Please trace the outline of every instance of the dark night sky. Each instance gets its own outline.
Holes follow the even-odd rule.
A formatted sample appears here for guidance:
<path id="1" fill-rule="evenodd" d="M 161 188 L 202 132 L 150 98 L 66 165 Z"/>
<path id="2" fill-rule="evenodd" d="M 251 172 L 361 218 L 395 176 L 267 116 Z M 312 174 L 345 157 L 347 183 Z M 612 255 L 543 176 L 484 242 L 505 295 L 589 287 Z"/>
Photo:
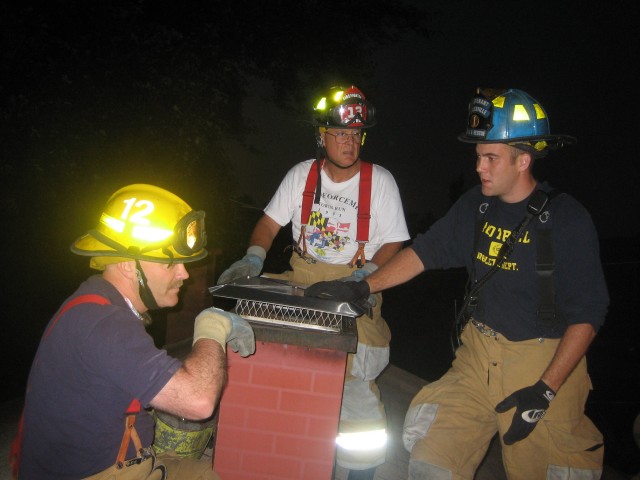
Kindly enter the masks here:
<path id="1" fill-rule="evenodd" d="M 394 174 L 399 185 L 408 217 L 440 217 L 450 205 L 450 185 L 462 179 L 466 188 L 475 182 L 472 147 L 455 139 L 465 126 L 467 104 L 476 87 L 508 87 L 524 89 L 540 102 L 549 114 L 552 132 L 578 136 L 578 144 L 539 161 L 536 170 L 540 179 L 574 195 L 590 210 L 602 238 L 640 236 L 639 222 L 628 221 L 631 213 L 640 210 L 640 197 L 636 188 L 639 179 L 634 147 L 640 124 L 634 103 L 637 81 L 633 66 L 640 54 L 637 26 L 640 16 L 635 1 L 609 2 L 605 8 L 588 8 L 579 0 L 562 1 L 406 0 L 433 13 L 429 39 L 408 33 L 400 41 L 369 53 L 367 61 L 375 65 L 374 74 L 342 78 L 361 87 L 377 109 L 379 124 L 371 130 L 362 154 L 365 159 L 384 165 Z M 228 138 L 224 149 L 240 181 L 238 194 L 246 193 L 261 207 L 265 205 L 289 166 L 314 154 L 313 132 L 300 117 L 276 107 L 277 95 L 267 81 L 256 79 L 242 105 L 244 118 L 254 129 L 242 145 Z M 326 2 L 318 5 L 325 29 L 309 32 L 309 42 L 322 42 L 324 36 L 337 37 L 359 19 L 357 13 L 340 12 Z M 11 94 L 20 80 L 12 77 L 7 90 L 0 79 L 0 95 Z M 328 58 L 307 58 L 324 70 L 334 69 Z M 220 19 L 194 15 L 188 21 L 216 22 Z M 296 64 L 286 64 L 286 51 L 283 69 L 292 68 L 287 74 L 296 79 Z M 91 76 L 91 64 L 75 69 Z M 93 112 L 87 103 L 85 116 L 100 116 L 100 112 Z M 305 50 L 305 45 L 291 44 L 291 50 Z M 344 56 L 349 56 L 350 44 L 344 43 Z M 237 25 L 238 30 L 251 30 L 251 25 Z M 103 49 L 108 51 L 110 39 L 105 36 Z M 72 18 L 68 25 L 81 22 L 83 18 Z M 61 1 L 71 11 L 73 1 Z M 64 59 L 54 58 L 53 62 L 64 65 Z M 174 18 L 176 26 L 187 20 Z M 278 24 L 269 29 L 277 33 Z M 308 99 L 309 110 L 314 99 Z"/>
<path id="2" fill-rule="evenodd" d="M 352 82 L 361 87 L 377 107 L 379 124 L 371 130 L 362 157 L 386 166 L 395 176 L 400 187 L 407 213 L 429 212 L 438 218 L 449 206 L 449 185 L 462 175 L 468 186 L 475 182 L 472 148 L 457 141 L 456 136 L 465 126 L 467 102 L 477 86 L 519 88 L 528 92 L 544 106 L 549 116 L 552 132 L 578 136 L 578 145 L 557 152 L 538 162 L 536 173 L 559 188 L 572 194 L 591 211 L 601 237 L 631 237 L 640 235 L 640 227 L 629 213 L 640 210 L 639 179 L 635 146 L 639 126 L 635 96 L 638 81 L 632 67 L 640 52 L 637 32 L 638 8 L 631 2 L 609 2 L 605 8 L 586 8 L 584 2 L 501 2 L 465 0 L 426 2 L 436 12 L 431 39 L 407 36 L 399 43 L 371 54 L 377 66 L 374 78 L 353 78 Z M 256 84 L 256 95 L 245 102 L 245 116 L 256 124 L 257 132 L 249 138 L 260 154 L 240 149 L 234 150 L 234 160 L 245 183 L 261 205 L 267 202 L 285 171 L 295 162 L 313 155 L 313 137 L 310 129 L 292 124 L 292 119 L 269 103 L 269 85 Z"/>

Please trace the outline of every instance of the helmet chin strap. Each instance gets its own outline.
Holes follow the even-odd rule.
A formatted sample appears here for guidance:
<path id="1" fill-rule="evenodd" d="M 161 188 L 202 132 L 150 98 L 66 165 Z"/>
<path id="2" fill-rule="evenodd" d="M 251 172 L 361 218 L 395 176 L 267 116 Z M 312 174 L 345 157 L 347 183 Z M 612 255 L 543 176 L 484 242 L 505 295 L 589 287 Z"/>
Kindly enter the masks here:
<path id="1" fill-rule="evenodd" d="M 150 310 L 156 310 L 160 308 L 157 303 L 148 285 L 148 282 L 140 263 L 136 258 L 136 274 L 138 279 L 139 285 L 139 294 L 142 301 L 146 307 Z"/>

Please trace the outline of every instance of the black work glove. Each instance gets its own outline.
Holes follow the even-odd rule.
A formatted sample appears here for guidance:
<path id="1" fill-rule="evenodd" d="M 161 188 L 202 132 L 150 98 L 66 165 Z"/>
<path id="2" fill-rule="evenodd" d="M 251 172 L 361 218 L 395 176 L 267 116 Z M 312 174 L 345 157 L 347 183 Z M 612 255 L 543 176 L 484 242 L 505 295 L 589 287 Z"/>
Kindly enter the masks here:
<path id="1" fill-rule="evenodd" d="M 347 281 L 336 280 L 332 281 L 324 281 L 318 282 L 306 288 L 304 294 L 305 296 L 338 301 L 348 302 L 363 306 L 370 316 L 371 307 L 367 301 L 370 294 L 370 287 L 366 281 Z"/>
<path id="2" fill-rule="evenodd" d="M 503 413 L 516 406 L 511 425 L 503 437 L 504 445 L 511 445 L 525 438 L 533 431 L 536 426 L 538 421 L 545 415 L 551 401 L 557 394 L 540 379 L 536 384 L 516 391 L 504 399 L 495 407 L 495 411 L 499 413 Z"/>

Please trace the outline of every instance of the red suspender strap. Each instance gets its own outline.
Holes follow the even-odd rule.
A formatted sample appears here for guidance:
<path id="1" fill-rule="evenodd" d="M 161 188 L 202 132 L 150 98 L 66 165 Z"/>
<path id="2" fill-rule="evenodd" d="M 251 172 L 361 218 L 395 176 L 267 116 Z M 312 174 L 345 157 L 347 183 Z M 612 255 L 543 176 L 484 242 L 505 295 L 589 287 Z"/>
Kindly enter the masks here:
<path id="1" fill-rule="evenodd" d="M 372 181 L 372 164 L 361 160 L 359 189 L 357 230 L 356 241 L 368 242 L 369 232 L 370 212 Z M 317 159 L 312 164 L 308 174 L 303 195 L 303 201 L 301 215 L 301 225 L 308 225 L 309 219 L 311 213 L 318 175 Z M 320 169 L 322 168 L 323 160 L 320 164 Z"/>
<path id="2" fill-rule="evenodd" d="M 372 182 L 372 163 L 361 161 L 360 176 L 357 223 L 357 231 L 356 240 L 359 242 L 367 242 L 369 238 L 370 211 Z"/>
<path id="3" fill-rule="evenodd" d="M 365 252 L 364 248 L 369 238 L 370 212 L 372 181 L 372 163 L 361 161 L 357 222 L 357 230 L 356 239 L 358 243 L 358 248 L 355 254 L 348 266 L 361 268 L 366 262 Z"/>
<path id="4" fill-rule="evenodd" d="M 356 240 L 358 243 L 358 250 L 349 264 L 352 267 L 357 264 L 359 268 L 366 263 L 364 248 L 369 239 L 370 213 L 372 182 L 372 172 L 373 166 L 370 162 L 361 161 L 360 168 L 360 176 L 358 206 Z M 308 174 L 303 195 L 303 200 L 301 214 L 301 230 L 297 245 L 303 256 L 306 256 L 306 239 L 305 241 L 306 227 L 309 223 L 319 172 L 322 167 L 324 159 L 320 162 L 320 166 L 318 169 L 318 160 L 314 160 Z"/>
<path id="5" fill-rule="evenodd" d="M 16 436 L 12 442 L 10 447 L 9 462 L 11 468 L 12 474 L 12 479 L 15 480 L 17 479 L 19 466 L 20 462 L 20 458 L 24 425 L 24 409 L 19 420 L 18 431 Z"/>
<path id="6" fill-rule="evenodd" d="M 141 406 L 139 400 L 134 398 L 131 402 L 125 413 L 128 414 L 135 414 L 140 412 L 141 410 Z"/>
<path id="7" fill-rule="evenodd" d="M 56 324 L 59 319 L 66 311 L 75 306 L 80 304 L 87 303 L 96 303 L 101 305 L 110 304 L 110 301 L 106 298 L 102 296 L 94 294 L 88 294 L 79 296 L 71 300 L 64 305 L 58 314 L 51 323 L 51 324 L 45 333 L 44 338 L 48 337 L 51 331 Z"/>
<path id="8" fill-rule="evenodd" d="M 306 237 L 306 226 L 308 225 L 311 212 L 320 171 L 323 165 L 324 160 L 319 161 L 316 159 L 312 164 L 307 176 L 305 187 L 303 194 L 303 200 L 301 212 L 300 226 L 300 234 L 295 248 L 302 258 L 311 263 L 315 263 L 315 259 L 307 256 Z"/>
<path id="9" fill-rule="evenodd" d="M 319 172 L 322 168 L 324 160 L 321 160 L 318 169 L 318 160 L 314 160 L 308 174 L 303 195 L 303 199 L 301 215 L 301 225 L 304 226 L 308 225 L 309 219 L 311 213 Z"/>
<path id="10" fill-rule="evenodd" d="M 71 300 L 64 305 L 58 314 L 53 320 L 44 335 L 44 339 L 49 335 L 52 329 L 56 324 L 61 316 L 72 307 L 85 303 L 94 303 L 102 305 L 110 304 L 109 300 L 101 295 L 93 294 L 88 294 L 79 296 Z M 24 425 L 24 408 L 19 421 L 17 435 L 11 443 L 9 461 L 12 471 L 12 478 L 15 479 L 18 477 L 18 471 L 20 463 L 20 459 L 22 444 Z"/>

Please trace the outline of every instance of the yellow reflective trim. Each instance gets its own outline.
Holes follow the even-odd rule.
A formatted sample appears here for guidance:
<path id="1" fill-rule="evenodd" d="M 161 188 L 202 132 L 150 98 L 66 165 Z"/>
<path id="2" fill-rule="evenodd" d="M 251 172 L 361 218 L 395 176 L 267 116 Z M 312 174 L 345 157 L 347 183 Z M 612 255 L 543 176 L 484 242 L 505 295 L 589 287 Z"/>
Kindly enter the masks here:
<path id="1" fill-rule="evenodd" d="M 513 120 L 516 121 L 527 121 L 531 120 L 525 108 L 522 104 L 518 104 L 514 106 L 513 115 Z"/>
<path id="2" fill-rule="evenodd" d="M 316 110 L 325 110 L 326 108 L 326 97 L 323 97 L 318 103 L 316 106 Z"/>
<path id="3" fill-rule="evenodd" d="M 539 141 L 534 144 L 534 148 L 538 151 L 543 151 L 548 145 L 546 141 Z"/>
<path id="4" fill-rule="evenodd" d="M 162 241 L 168 238 L 173 235 L 173 231 L 155 227 L 151 227 L 135 225 L 132 230 L 132 237 L 136 239 L 152 242 L 157 242 Z"/>
<path id="5" fill-rule="evenodd" d="M 125 226 L 125 222 L 115 218 L 103 212 L 99 221 L 111 229 L 119 233 L 123 233 Z"/>
<path id="6" fill-rule="evenodd" d="M 511 142 L 507 144 L 518 148 L 523 145 L 527 145 L 533 148 L 538 151 L 543 151 L 548 145 L 547 141 L 542 140 L 537 142 Z M 502 245 L 493 241 L 490 251 L 490 255 L 494 247 L 494 243 L 499 246 Z M 496 256 L 494 253 L 492 256 Z"/>
<path id="7" fill-rule="evenodd" d="M 333 100 L 336 102 L 340 102 L 342 98 L 344 92 L 342 91 L 337 91 L 333 96 Z"/>
<path id="8" fill-rule="evenodd" d="M 533 105 L 536 112 L 536 117 L 537 119 L 541 119 L 546 118 L 545 112 L 544 111 L 540 105 L 534 103 Z"/>
<path id="9" fill-rule="evenodd" d="M 503 96 L 498 96 L 492 100 L 493 105 L 498 108 L 502 108 L 504 107 L 505 97 Z"/>

